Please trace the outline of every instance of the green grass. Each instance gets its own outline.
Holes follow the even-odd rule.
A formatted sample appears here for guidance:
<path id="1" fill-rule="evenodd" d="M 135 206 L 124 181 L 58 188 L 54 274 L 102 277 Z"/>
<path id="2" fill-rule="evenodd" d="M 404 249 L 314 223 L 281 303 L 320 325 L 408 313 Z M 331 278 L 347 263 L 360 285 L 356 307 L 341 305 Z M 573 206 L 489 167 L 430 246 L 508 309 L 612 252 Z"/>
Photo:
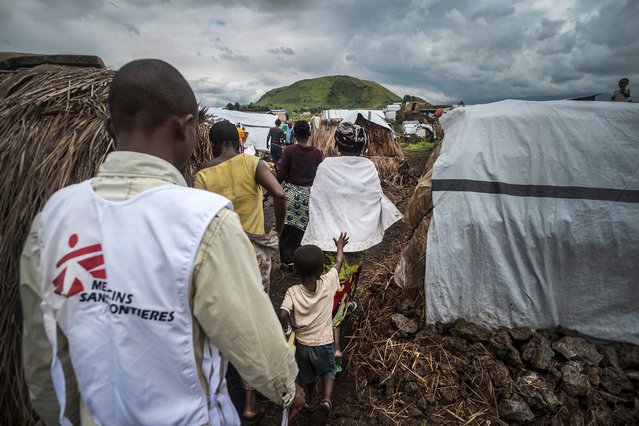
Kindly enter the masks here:
<path id="1" fill-rule="evenodd" d="M 410 144 L 404 147 L 404 150 L 411 152 L 413 151 L 430 150 L 434 149 L 440 141 L 436 140 L 430 142 L 423 139 L 416 143 Z"/>

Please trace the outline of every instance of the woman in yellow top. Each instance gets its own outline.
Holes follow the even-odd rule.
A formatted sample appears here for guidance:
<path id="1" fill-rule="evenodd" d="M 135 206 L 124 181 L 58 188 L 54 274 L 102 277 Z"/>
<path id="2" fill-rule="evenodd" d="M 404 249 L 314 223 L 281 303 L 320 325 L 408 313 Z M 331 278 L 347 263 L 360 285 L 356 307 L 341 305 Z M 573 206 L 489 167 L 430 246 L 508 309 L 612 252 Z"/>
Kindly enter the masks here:
<path id="1" fill-rule="evenodd" d="M 282 229 L 286 208 L 284 192 L 266 164 L 257 157 L 250 155 L 237 153 L 239 137 L 236 127 L 228 121 L 223 121 L 214 124 L 209 133 L 209 139 L 213 146 L 213 152 L 214 158 L 202 166 L 196 177 L 195 187 L 217 193 L 226 197 L 232 202 L 235 211 L 239 216 L 244 230 L 254 244 L 263 240 L 265 236 L 276 237 L 273 233 L 266 234 L 264 223 L 263 198 L 263 187 L 274 198 L 275 230 L 278 236 Z M 268 277 L 263 277 L 263 282 L 268 292 L 268 286 Z"/>
<path id="2" fill-rule="evenodd" d="M 282 230 L 286 208 L 285 196 L 282 188 L 265 163 L 257 157 L 238 153 L 239 135 L 236 127 L 228 121 L 214 123 L 209 133 L 209 139 L 213 146 L 214 159 L 204 164 L 196 176 L 195 187 L 217 193 L 226 197 L 232 202 L 235 212 L 239 215 L 242 226 L 255 249 L 265 291 L 268 293 L 270 283 L 271 257 L 278 247 L 278 237 Z M 275 232 L 265 233 L 262 186 L 274 198 Z M 245 393 L 245 400 L 243 414 L 244 421 L 255 420 L 258 414 L 257 409 L 255 390 L 243 382 Z"/>

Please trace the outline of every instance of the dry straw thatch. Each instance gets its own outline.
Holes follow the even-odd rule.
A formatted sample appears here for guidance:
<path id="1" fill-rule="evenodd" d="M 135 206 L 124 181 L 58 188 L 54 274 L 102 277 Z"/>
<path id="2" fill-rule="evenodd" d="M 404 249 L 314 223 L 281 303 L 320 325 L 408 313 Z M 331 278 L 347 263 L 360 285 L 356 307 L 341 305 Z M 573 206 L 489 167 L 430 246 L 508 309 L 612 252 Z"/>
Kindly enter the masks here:
<path id="1" fill-rule="evenodd" d="M 114 72 L 106 69 L 83 68 L 45 67 L 41 73 L 32 69 L 0 73 L 0 86 L 12 79 L 20 83 L 7 91 L 8 96 L 0 102 L 0 162 L 3 166 L 0 181 L 2 222 L 0 226 L 0 305 L 0 363 L 4 372 L 0 377 L 0 424 L 30 424 L 34 421 L 24 380 L 21 359 L 21 339 L 22 315 L 19 299 L 19 257 L 32 220 L 53 192 L 65 186 L 94 176 L 107 154 L 115 148 L 113 142 L 103 128 L 103 123 L 108 114 L 106 99 Z M 196 152 L 184 172 L 186 180 L 192 184 L 197 165 L 210 159 L 212 154 L 207 135 L 208 124 L 203 122 L 206 110 L 200 112 L 199 142 Z M 29 73 L 29 79 L 16 78 L 20 72 Z"/>
<path id="2" fill-rule="evenodd" d="M 427 424 L 481 424 L 489 420 L 496 424 L 505 424 L 499 420 L 496 392 L 497 387 L 514 391 L 515 383 L 490 351 L 480 344 L 476 345 L 472 356 L 460 356 L 446 347 L 447 341 L 430 337 L 437 334 L 425 328 L 415 336 L 408 338 L 390 326 L 392 317 L 400 301 L 411 300 L 411 313 L 422 323 L 423 319 L 424 299 L 423 288 L 404 290 L 390 284 L 392 277 L 392 269 L 397 262 L 403 242 L 398 240 L 395 247 L 388 251 L 392 254 L 381 262 L 369 266 L 370 273 L 363 276 L 358 292 L 360 309 L 353 314 L 354 334 L 344 352 L 349 354 L 349 363 L 355 377 L 358 403 L 371 408 L 370 424 L 400 425 L 405 424 L 422 424 L 428 418 Z"/>
<path id="3" fill-rule="evenodd" d="M 405 212 L 404 221 L 411 226 L 413 233 L 407 245 L 403 248 L 394 273 L 394 283 L 403 288 L 419 287 L 423 286 L 425 275 L 426 238 L 430 223 L 432 207 L 432 172 L 434 164 L 440 154 L 442 143 L 439 143 L 430 156 L 423 173 L 419 180 L 409 201 Z"/>
<path id="4" fill-rule="evenodd" d="M 384 128 L 363 118 L 360 113 L 355 123 L 365 128 L 369 137 L 369 143 L 367 148 L 363 155 L 371 160 L 376 166 L 381 179 L 390 179 L 394 178 L 398 175 L 404 156 L 400 146 L 393 139 L 391 132 Z M 311 136 L 309 140 L 309 144 L 316 147 L 321 150 L 325 157 L 334 156 L 338 155 L 334 136 L 338 123 L 343 120 L 339 118 L 326 119 L 321 116 L 313 120 Z"/>

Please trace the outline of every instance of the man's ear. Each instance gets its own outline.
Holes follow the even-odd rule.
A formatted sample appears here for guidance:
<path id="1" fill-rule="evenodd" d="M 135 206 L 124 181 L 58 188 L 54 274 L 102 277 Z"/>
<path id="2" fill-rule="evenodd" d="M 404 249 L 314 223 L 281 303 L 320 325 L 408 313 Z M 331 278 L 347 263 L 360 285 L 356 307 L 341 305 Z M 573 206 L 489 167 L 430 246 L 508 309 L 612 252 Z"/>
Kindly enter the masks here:
<path id="1" fill-rule="evenodd" d="M 117 141 L 117 131 L 113 123 L 113 121 L 111 117 L 109 117 L 104 120 L 104 125 L 105 129 L 111 138 L 115 141 Z"/>
<path id="2" fill-rule="evenodd" d="M 179 140 L 185 140 L 189 132 L 189 127 L 194 125 L 194 121 L 196 121 L 195 126 L 198 120 L 196 116 L 192 114 L 188 114 L 179 118 L 177 121 L 178 127 L 177 131 L 179 131 L 177 135 Z"/>

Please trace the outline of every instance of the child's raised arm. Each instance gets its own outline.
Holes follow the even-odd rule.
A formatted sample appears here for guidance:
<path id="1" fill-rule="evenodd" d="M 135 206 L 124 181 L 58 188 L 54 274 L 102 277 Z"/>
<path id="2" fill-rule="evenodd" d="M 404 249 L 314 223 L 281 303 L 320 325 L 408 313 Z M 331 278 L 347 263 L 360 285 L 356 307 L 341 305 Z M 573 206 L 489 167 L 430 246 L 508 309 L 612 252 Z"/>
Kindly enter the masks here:
<path id="1" fill-rule="evenodd" d="M 339 238 L 333 238 L 334 241 L 337 248 L 336 258 L 335 263 L 333 267 L 339 272 L 343 263 L 343 250 L 344 246 L 348 244 L 349 239 L 347 233 L 341 232 Z"/>

